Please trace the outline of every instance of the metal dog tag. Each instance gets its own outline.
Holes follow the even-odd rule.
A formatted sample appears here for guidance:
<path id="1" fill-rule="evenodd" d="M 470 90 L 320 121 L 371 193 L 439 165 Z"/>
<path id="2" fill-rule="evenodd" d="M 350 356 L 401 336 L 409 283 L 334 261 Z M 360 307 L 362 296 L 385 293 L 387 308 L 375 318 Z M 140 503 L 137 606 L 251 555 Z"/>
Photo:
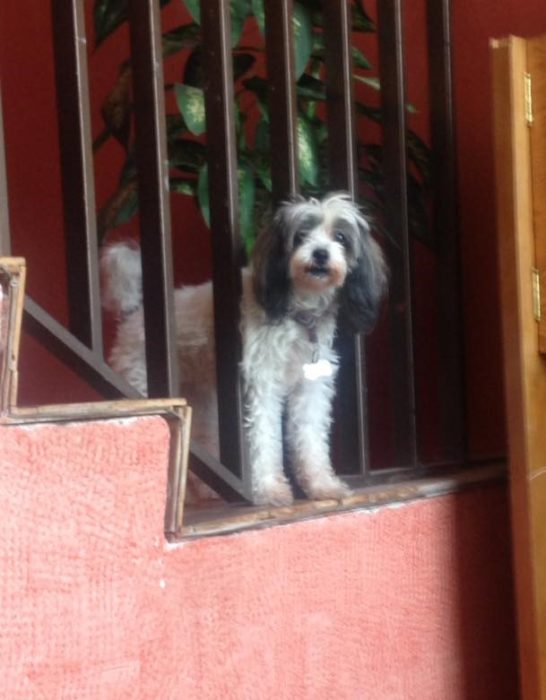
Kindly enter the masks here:
<path id="1" fill-rule="evenodd" d="M 323 377 L 328 377 L 332 376 L 333 370 L 331 363 L 325 359 L 320 359 L 310 363 L 303 364 L 303 371 L 305 379 L 313 381 Z"/>

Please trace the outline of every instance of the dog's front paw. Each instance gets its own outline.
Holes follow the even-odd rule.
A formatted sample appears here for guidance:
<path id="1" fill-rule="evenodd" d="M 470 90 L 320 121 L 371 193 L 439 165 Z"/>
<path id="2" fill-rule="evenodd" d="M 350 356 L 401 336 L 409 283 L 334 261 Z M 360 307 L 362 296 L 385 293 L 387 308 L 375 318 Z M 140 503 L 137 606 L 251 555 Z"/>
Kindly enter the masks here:
<path id="1" fill-rule="evenodd" d="M 340 500 L 351 495 L 351 489 L 339 478 L 332 474 L 318 476 L 314 479 L 307 482 L 303 488 L 308 498 L 315 500 L 326 500 L 331 499 Z"/>
<path id="2" fill-rule="evenodd" d="M 264 479 L 254 485 L 253 490 L 253 504 L 262 506 L 266 505 L 273 506 L 287 506 L 292 504 L 294 499 L 291 487 L 287 479 L 283 476 L 275 476 L 275 477 Z"/>

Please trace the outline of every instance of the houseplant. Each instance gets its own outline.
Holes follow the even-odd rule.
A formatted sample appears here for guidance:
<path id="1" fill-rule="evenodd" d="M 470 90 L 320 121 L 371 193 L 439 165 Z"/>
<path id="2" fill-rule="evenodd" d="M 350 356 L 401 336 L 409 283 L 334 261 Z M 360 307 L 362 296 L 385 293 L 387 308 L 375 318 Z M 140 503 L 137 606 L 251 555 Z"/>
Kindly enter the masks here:
<path id="1" fill-rule="evenodd" d="M 269 164 L 267 82 L 264 66 L 264 17 L 263 0 L 231 0 L 231 11 L 240 205 L 240 229 L 247 251 L 251 250 L 258 221 L 270 203 L 271 181 Z M 180 57 L 181 82 L 166 83 L 165 89 L 174 96 L 173 107 L 166 116 L 171 191 L 197 199 L 205 221 L 209 221 L 206 151 L 206 121 L 204 105 L 199 0 L 184 0 L 189 21 L 163 33 L 163 58 Z M 295 59 L 297 106 L 297 130 L 300 186 L 303 194 L 314 195 L 329 189 L 326 159 L 327 131 L 323 106 L 326 98 L 324 75 L 325 52 L 320 0 L 297 0 L 294 5 Z M 99 212 L 99 233 L 102 239 L 110 229 L 130 219 L 138 209 L 132 118 L 130 61 L 124 61 L 119 68 L 119 75 L 102 105 L 103 129 L 93 144 L 97 150 L 111 137 L 124 149 L 125 157 L 117 188 Z M 355 107 L 358 118 L 374 125 L 381 125 L 381 111 L 371 93 L 380 91 L 380 84 L 371 64 L 359 47 L 359 35 L 375 32 L 375 26 L 360 0 L 351 1 L 355 90 Z M 428 147 L 414 131 L 408 129 L 408 195 L 410 234 L 428 244 L 432 244 L 428 210 L 430 183 Z M 381 230 L 384 198 L 380 128 L 361 130 L 378 136 L 358 143 L 359 176 L 365 204 Z M 97 48 L 127 20 L 127 0 L 95 0 L 94 11 L 95 39 Z M 162 8 L 174 0 L 161 0 Z"/>

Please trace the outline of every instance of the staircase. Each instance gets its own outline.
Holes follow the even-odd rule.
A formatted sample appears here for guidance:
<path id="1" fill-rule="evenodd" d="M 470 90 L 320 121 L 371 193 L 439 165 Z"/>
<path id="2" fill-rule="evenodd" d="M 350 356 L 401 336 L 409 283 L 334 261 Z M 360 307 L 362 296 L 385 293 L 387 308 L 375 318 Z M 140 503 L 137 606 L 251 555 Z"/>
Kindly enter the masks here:
<path id="1" fill-rule="evenodd" d="M 170 455 L 171 430 L 161 415 L 124 418 L 0 426 L 0 511 L 3 515 L 0 542 L 0 658 L 3 699 L 16 700 L 75 698 L 79 700 L 141 699 L 146 700 L 289 699 L 392 700 L 512 700 L 515 682 L 505 495 L 502 484 L 371 510 L 360 510 L 227 536 L 169 543 L 163 535 Z"/>
<path id="2" fill-rule="evenodd" d="M 246 506 L 212 528 L 206 524 L 183 525 L 183 503 L 191 413 L 183 401 L 165 400 L 104 402 L 19 409 L 16 404 L 18 340 L 23 291 L 10 283 L 2 318 L 0 418 L 0 641 L 1 697 L 7 700 L 199 700 L 238 699 L 323 700 L 512 700 L 517 696 L 508 517 L 505 483 L 496 476 L 483 483 L 476 476 L 441 493 L 425 483 L 405 488 L 404 503 L 385 503 L 395 492 L 384 487 L 355 496 L 336 513 L 333 504 L 306 502 L 292 509 L 261 513 Z M 234 533 L 243 518 L 252 529 Z"/>

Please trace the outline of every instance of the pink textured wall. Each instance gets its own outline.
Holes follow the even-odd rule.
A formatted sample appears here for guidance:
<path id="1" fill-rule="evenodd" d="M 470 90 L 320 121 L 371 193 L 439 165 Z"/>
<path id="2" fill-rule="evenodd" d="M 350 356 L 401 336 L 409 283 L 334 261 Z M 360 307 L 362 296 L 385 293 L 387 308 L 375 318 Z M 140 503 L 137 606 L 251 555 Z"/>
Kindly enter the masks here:
<path id="1" fill-rule="evenodd" d="M 264 530 L 170 546 L 162 538 L 168 433 L 159 417 L 128 421 L 107 421 L 62 427 L 0 428 L 0 511 L 3 515 L 0 539 L 0 658 L 2 696 L 12 700 L 40 698 L 187 700 L 261 698 L 361 700 L 512 700 L 516 697 L 506 492 L 499 485 L 376 511 L 361 511 Z"/>

